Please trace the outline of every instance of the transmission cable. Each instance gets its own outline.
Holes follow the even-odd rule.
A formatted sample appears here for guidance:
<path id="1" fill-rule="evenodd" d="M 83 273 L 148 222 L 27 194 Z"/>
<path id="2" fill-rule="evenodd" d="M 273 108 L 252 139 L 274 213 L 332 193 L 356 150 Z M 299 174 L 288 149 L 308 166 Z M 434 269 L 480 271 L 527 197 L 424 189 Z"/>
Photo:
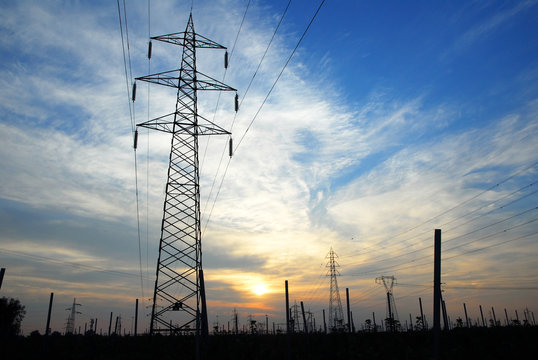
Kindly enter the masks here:
<path id="1" fill-rule="evenodd" d="M 128 76 L 127 69 L 127 63 L 125 53 L 125 44 L 123 32 L 123 27 L 121 19 L 121 8 L 119 0 L 117 0 L 118 13 L 122 43 L 123 56 L 124 62 L 124 69 L 126 80 L 127 92 L 131 124 L 131 129 L 133 136 L 134 142 L 136 142 L 137 134 L 135 128 L 135 114 L 134 103 L 131 103 L 132 99 L 134 102 L 134 87 L 132 96 L 131 96 L 129 84 L 129 79 L 132 78 L 132 69 L 130 57 L 130 47 L 129 43 L 125 0 L 123 0 L 123 5 L 125 24 L 125 32 L 126 36 L 129 70 L 130 77 Z M 143 273 L 142 268 L 141 242 L 140 221 L 140 217 L 138 183 L 138 170 L 136 148 L 136 143 L 133 147 L 134 153 L 135 187 L 136 204 L 137 226 L 138 247 L 141 293 L 144 299 Z"/>
<path id="2" fill-rule="evenodd" d="M 483 290 L 503 290 L 512 291 L 516 290 L 519 291 L 534 290 L 538 290 L 538 287 L 520 287 L 508 286 L 504 287 L 484 286 L 455 286 L 445 285 L 446 289 L 462 289 Z"/>
<path id="3" fill-rule="evenodd" d="M 503 184 L 524 172 L 536 166 L 538 162 L 534 162 L 534 163 L 514 173 L 507 178 L 504 179 L 498 183 L 482 191 L 478 194 L 474 196 L 439 214 L 425 221 L 420 224 L 402 232 L 390 236 L 390 238 L 398 237 L 418 228 L 439 217 L 477 198 L 487 192 Z M 386 249 L 386 246 L 381 246 L 381 249 Z M 502 198 L 492 202 L 494 203 L 504 198 Z M 535 180 L 530 186 L 536 184 Z M 528 185 L 520 189 L 523 189 L 529 187 Z M 378 249 L 373 249 L 374 251 Z M 505 205 L 508 206 L 509 204 Z"/>
<path id="4" fill-rule="evenodd" d="M 424 265 L 431 264 L 433 261 L 430 259 L 426 262 L 418 264 L 411 264 L 407 266 L 401 266 L 410 262 L 414 263 L 414 262 L 430 258 L 430 256 L 422 256 L 424 257 L 417 258 L 410 261 L 372 270 L 354 274 L 346 274 L 346 276 L 360 276 L 383 271 L 388 270 L 398 270 L 411 268 Z M 461 244 L 445 250 L 443 251 L 446 252 L 451 251 L 461 247 L 499 235 L 505 233 L 509 231 L 529 224 L 538 220 L 538 218 L 529 221 L 503 230 L 468 242 L 464 244 Z M 447 257 L 443 257 L 443 261 L 457 257 L 468 253 L 475 252 L 487 249 L 491 247 L 502 245 L 507 243 L 525 238 L 537 234 L 538 232 L 536 232 L 525 235 L 499 243 L 488 245 L 482 248 L 474 249 L 455 255 Z"/>
<path id="5" fill-rule="evenodd" d="M 538 210 L 538 207 L 534 207 L 523 211 L 519 213 L 479 228 L 458 236 L 443 241 L 444 244 L 469 235 L 473 233 L 477 232 L 506 221 L 526 214 L 534 210 Z M 407 252 L 399 254 L 378 260 L 374 260 L 366 263 L 362 262 L 354 262 L 346 265 L 354 266 L 354 264 L 369 265 L 374 262 L 386 261 L 410 255 L 414 253 L 420 252 L 426 250 L 431 249 L 432 245 L 429 245 L 424 247 Z M 442 232 L 446 233 L 455 229 L 461 226 L 461 225 Z M 492 210 L 493 212 L 506 206 L 502 206 L 500 208 Z M 532 194 L 521 197 L 523 198 L 532 195 Z M 421 240 L 426 240 L 430 238 L 425 238 Z M 467 223 L 461 224 L 463 225 Z"/>
<path id="6" fill-rule="evenodd" d="M 228 61 L 230 61 L 234 53 L 237 42 L 243 26 L 244 21 L 246 17 L 251 1 L 249 0 L 246 7 L 245 11 L 233 44 L 232 49 L 228 58 Z M 213 116 L 213 123 L 214 123 L 220 101 L 221 96 L 222 92 L 219 90 L 215 108 Z M 200 171 L 203 167 L 209 143 L 211 137 L 208 137 L 201 162 Z M 223 83 L 225 79 L 227 74 L 227 67 L 226 67 L 223 76 L 222 81 Z M 218 173 L 218 168 L 215 177 L 215 179 Z M 226 151 L 226 145 L 225 147 L 223 153 Z M 213 185 L 211 189 L 212 191 Z M 219 167 L 220 169 L 220 162 Z M 237 116 L 237 111 L 236 114 Z M 234 119 L 235 121 L 235 116 Z M 233 123 L 232 126 L 233 128 Z M 221 159 L 222 161 L 222 156 Z M 208 201 L 209 203 L 209 198 Z"/>
<path id="7" fill-rule="evenodd" d="M 11 256 L 15 256 L 29 258 L 42 263 L 59 265 L 68 266 L 75 268 L 96 271 L 112 275 L 124 277 L 138 278 L 140 276 L 138 274 L 125 272 L 92 265 L 83 264 L 76 262 L 72 262 L 39 255 L 26 253 L 21 251 L 4 249 L 5 248 L 0 248 L 0 253 L 8 254 Z"/>
<path id="8" fill-rule="evenodd" d="M 505 208 L 534 194 L 538 192 L 537 190 L 522 196 L 500 206 L 491 210 L 472 219 L 453 227 L 443 231 L 444 233 L 451 231 L 471 222 L 475 221 L 480 218 L 490 214 L 494 212 Z M 534 181 L 533 183 L 529 184 L 518 189 L 502 197 L 491 202 L 485 204 L 476 209 L 462 215 L 448 222 L 441 225 L 440 228 L 457 220 L 468 216 L 484 208 L 510 197 L 515 194 L 523 190 L 531 187 L 535 185 L 538 181 Z M 432 229 L 429 229 L 417 235 L 399 241 L 400 244 L 406 241 L 411 240 L 419 236 L 429 233 Z M 362 255 L 373 252 L 380 250 L 378 248 L 370 247 L 368 251 L 359 253 Z M 358 254 L 350 254 L 343 257 L 347 257 L 355 256 Z M 386 246 L 382 246 L 381 249 L 386 249 Z M 421 240 L 425 240 L 429 238 L 424 238 Z M 413 251 L 412 253 L 417 251 Z"/>
<path id="9" fill-rule="evenodd" d="M 147 137 L 146 156 L 146 274 L 149 279 L 149 189 L 150 157 L 150 144 L 149 127 L 146 130 Z M 150 4 L 150 0 L 148 0 L 148 47 L 151 40 L 151 19 Z M 151 87 L 149 81 L 147 84 L 147 120 L 149 123 L 150 117 L 150 91 Z M 151 74 L 151 55 L 148 51 L 148 74 Z"/>
<path id="10" fill-rule="evenodd" d="M 292 52 L 288 58 L 282 69 L 273 84 L 266 96 L 262 102 L 259 108 L 250 122 L 247 128 L 242 136 L 239 141 L 234 150 L 234 154 L 241 144 L 243 140 L 246 135 L 262 109 L 267 100 L 271 94 L 280 78 L 294 55 L 312 24 L 324 3 L 326 0 L 322 0 L 316 11 Z"/>
<path id="11" fill-rule="evenodd" d="M 299 40 L 283 67 L 273 84 L 254 116 L 241 138 L 239 142 L 233 151 L 234 153 L 236 152 L 253 123 L 256 119 L 270 95 L 274 89 L 281 76 L 284 71 L 298 48 L 319 12 L 325 1 L 326 0 L 322 0 L 320 4 L 305 30 Z M 218 188 L 218 190 L 214 200 L 204 228 L 204 232 L 209 221 L 217 199 L 220 193 L 222 186 L 224 180 L 228 170 L 231 161 L 231 157 L 227 163 L 225 170 Z"/>
<path id="12" fill-rule="evenodd" d="M 129 81 L 129 76 L 127 72 L 127 62 L 125 50 L 125 45 L 124 38 L 122 21 L 121 16 L 121 9 L 119 0 L 117 0 L 118 14 L 119 20 L 120 30 L 122 45 L 123 57 L 125 77 L 126 85 L 129 110 L 131 125 L 131 130 L 134 135 L 135 129 L 134 118 L 133 113 L 134 109 L 131 108 L 131 99 Z"/>
<path id="13" fill-rule="evenodd" d="M 281 16 L 279 21 L 267 46 L 261 59 L 260 60 L 254 73 L 250 80 L 250 81 L 244 94 L 241 98 L 239 105 L 239 109 L 241 109 L 242 104 L 245 99 L 254 80 L 264 60 L 280 26 L 287 12 L 292 0 L 289 0 L 287 5 L 284 11 Z M 223 158 L 226 151 L 227 144 L 225 144 L 219 162 L 210 190 L 206 203 L 204 207 L 204 213 L 210 201 L 211 197 L 218 174 L 220 170 Z M 232 132 L 237 116 L 238 112 L 236 112 L 232 121 L 230 129 L 230 132 Z M 235 42 L 231 53 L 233 54 L 235 47 Z M 231 160 L 230 158 L 226 167 L 228 167 L 229 163 Z M 220 98 L 220 92 L 219 94 L 219 100 Z M 216 115 L 216 108 L 215 113 Z M 246 10 L 245 13 L 246 16 Z M 236 39 L 237 42 L 237 36 Z M 205 152 L 204 155 L 205 158 Z"/>
<path id="14" fill-rule="evenodd" d="M 448 209 L 416 226 L 394 236 L 393 237 L 399 236 L 409 232 L 418 228 L 419 227 L 424 225 L 442 216 L 463 205 L 468 203 L 473 200 L 481 196 L 485 193 L 492 190 L 497 187 L 510 180 L 523 172 L 527 171 L 527 170 L 536 166 L 538 163 L 537 161 L 529 166 L 521 170 L 520 170 L 498 183 L 493 185 L 468 199 L 458 204 L 453 207 Z"/>

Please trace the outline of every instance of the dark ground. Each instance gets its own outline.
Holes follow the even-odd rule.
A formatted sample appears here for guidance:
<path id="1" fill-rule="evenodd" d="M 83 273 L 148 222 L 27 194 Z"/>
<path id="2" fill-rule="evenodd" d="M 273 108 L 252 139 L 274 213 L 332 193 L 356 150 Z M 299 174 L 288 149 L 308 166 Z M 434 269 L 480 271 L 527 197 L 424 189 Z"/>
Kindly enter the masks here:
<path id="1" fill-rule="evenodd" d="M 172 337 L 162 336 L 117 337 L 93 336 L 47 336 L 34 335 L 27 337 L 13 337 L 0 339 L 0 359 L 156 359 L 195 359 L 195 338 L 191 336 Z M 409 332 L 395 334 L 383 333 L 333 334 L 329 335 L 317 334 L 297 334 L 290 336 L 290 359 L 430 359 L 432 352 L 432 332 Z M 538 353 L 538 326 L 532 327 L 510 327 L 457 329 L 441 334 L 441 359 L 533 359 Z M 200 359 L 235 359 L 288 359 L 288 338 L 284 335 L 212 335 L 203 350 Z"/>

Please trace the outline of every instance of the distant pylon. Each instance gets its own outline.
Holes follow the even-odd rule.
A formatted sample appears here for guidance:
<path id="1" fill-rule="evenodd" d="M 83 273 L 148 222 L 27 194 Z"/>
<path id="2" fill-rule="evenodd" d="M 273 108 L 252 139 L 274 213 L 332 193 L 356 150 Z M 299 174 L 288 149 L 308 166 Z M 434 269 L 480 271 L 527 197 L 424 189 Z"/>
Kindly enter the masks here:
<path id="1" fill-rule="evenodd" d="M 393 287 L 397 279 L 393 276 L 382 276 L 375 279 L 376 283 L 384 285 L 386 291 L 387 299 L 387 312 L 386 325 L 387 329 L 394 332 L 399 328 L 399 320 L 396 308 L 396 306 L 393 294 Z"/>
<path id="2" fill-rule="evenodd" d="M 150 326 L 150 335 L 156 332 L 169 334 L 184 333 L 207 334 L 208 330 L 202 262 L 201 225 L 198 143 L 198 136 L 205 135 L 231 134 L 198 114 L 197 90 L 236 91 L 236 90 L 196 70 L 196 48 L 227 49 L 221 45 L 200 35 L 195 32 L 191 12 L 185 32 L 181 32 L 153 37 L 150 39 L 182 46 L 183 50 L 180 69 L 162 72 L 135 79 L 178 89 L 176 107 L 172 113 L 138 124 L 138 126 L 172 134 L 171 146 L 163 214 Z M 133 101 L 136 87 L 133 86 Z"/>
<path id="3" fill-rule="evenodd" d="M 80 304 L 76 303 L 76 299 L 75 297 L 73 303 L 72 307 L 65 309 L 71 311 L 68 317 L 66 325 L 66 329 L 65 334 L 73 334 L 75 330 L 75 318 L 76 314 L 81 314 L 81 312 L 76 311 L 76 307 L 79 306 L 83 306 Z"/>
<path id="4" fill-rule="evenodd" d="M 344 331 L 344 323 L 343 325 L 344 318 L 342 305 L 338 287 L 337 278 L 340 274 L 336 268 L 340 266 L 335 259 L 338 257 L 331 247 L 330 251 L 327 256 L 326 256 L 329 260 L 326 266 L 328 269 L 327 276 L 330 276 L 330 288 L 329 311 L 329 330 L 333 332 Z"/>
<path id="5" fill-rule="evenodd" d="M 301 323 L 302 325 L 302 323 L 299 317 L 299 304 L 298 306 L 296 299 L 294 303 L 295 304 L 291 307 L 291 311 L 292 317 L 291 315 L 291 320 L 293 324 L 293 331 L 296 332 L 301 332 L 302 330 Z"/>

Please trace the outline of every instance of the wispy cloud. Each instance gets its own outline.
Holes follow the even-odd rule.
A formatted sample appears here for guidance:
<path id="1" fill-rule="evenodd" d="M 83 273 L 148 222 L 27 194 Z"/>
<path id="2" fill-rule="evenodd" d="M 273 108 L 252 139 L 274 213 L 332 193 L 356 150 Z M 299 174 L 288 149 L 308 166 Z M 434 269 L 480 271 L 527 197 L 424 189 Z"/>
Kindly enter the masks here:
<path id="1" fill-rule="evenodd" d="M 488 15 L 481 21 L 473 24 L 453 42 L 449 50 L 442 54 L 443 58 L 454 52 L 460 52 L 468 49 L 475 44 L 475 43 L 495 34 L 499 29 L 514 20 L 514 18 L 522 12 L 531 8 L 538 3 L 534 0 L 516 2 L 514 5 L 508 8 L 502 8 L 497 11 L 493 11 L 492 15 Z M 478 10 L 471 8 L 467 9 L 466 13 L 481 12 L 479 11 L 489 10 L 493 7 L 497 7 L 497 4 L 490 4 L 491 7 L 486 6 Z"/>

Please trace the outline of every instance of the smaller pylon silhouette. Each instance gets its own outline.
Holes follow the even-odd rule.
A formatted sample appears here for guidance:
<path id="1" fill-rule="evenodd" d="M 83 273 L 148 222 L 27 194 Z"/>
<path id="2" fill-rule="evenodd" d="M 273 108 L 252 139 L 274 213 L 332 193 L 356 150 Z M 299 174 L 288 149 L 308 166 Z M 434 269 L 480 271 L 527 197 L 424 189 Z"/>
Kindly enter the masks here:
<path id="1" fill-rule="evenodd" d="M 342 305 L 337 281 L 337 278 L 340 274 L 336 268 L 340 266 L 336 260 L 338 256 L 331 247 L 330 251 L 326 257 L 329 260 L 326 266 L 329 269 L 326 276 L 330 276 L 330 289 L 329 312 L 329 328 L 331 332 L 339 332 L 344 330 L 344 318 Z"/>
<path id="2" fill-rule="evenodd" d="M 376 283 L 384 285 L 386 291 L 387 299 L 387 317 L 385 321 L 386 323 L 387 330 L 393 332 L 397 330 L 399 326 L 399 321 L 394 298 L 393 293 L 393 287 L 396 282 L 396 278 L 393 276 L 382 276 L 375 279 Z"/>
<path id="3" fill-rule="evenodd" d="M 73 334 L 75 330 L 75 315 L 77 314 L 81 314 L 81 312 L 76 311 L 76 307 L 79 306 L 83 306 L 80 304 L 76 303 L 76 299 L 75 297 L 73 303 L 72 307 L 65 309 L 71 311 L 68 317 L 67 321 L 65 334 Z"/>

